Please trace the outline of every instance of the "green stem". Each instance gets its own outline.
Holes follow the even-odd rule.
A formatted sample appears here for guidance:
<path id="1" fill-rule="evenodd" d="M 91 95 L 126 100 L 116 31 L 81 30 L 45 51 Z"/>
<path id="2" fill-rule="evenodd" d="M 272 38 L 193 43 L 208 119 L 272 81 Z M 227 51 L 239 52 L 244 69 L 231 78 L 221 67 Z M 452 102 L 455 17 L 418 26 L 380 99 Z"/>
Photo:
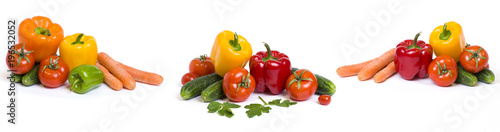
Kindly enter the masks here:
<path id="1" fill-rule="evenodd" d="M 43 71 L 47 68 L 55 70 L 58 69 L 58 62 L 59 56 L 54 62 L 52 58 L 50 58 L 50 60 L 49 65 L 45 65 L 43 69 L 41 70 Z"/>
<path id="2" fill-rule="evenodd" d="M 407 46 L 408 49 L 412 49 L 417 48 L 420 50 L 421 50 L 421 47 L 417 45 L 418 38 L 421 34 L 421 32 L 420 32 L 416 34 L 413 41 L 413 44 L 409 46 Z"/>
<path id="3" fill-rule="evenodd" d="M 443 30 L 439 37 L 441 40 L 448 40 L 451 35 L 451 31 L 447 29 L 447 27 L 446 22 L 443 26 Z"/>
<path id="4" fill-rule="evenodd" d="M 234 40 L 229 40 L 229 43 L 234 50 L 236 51 L 240 51 L 241 49 L 241 45 L 240 45 L 237 33 L 235 32 L 234 36 Z"/>
<path id="5" fill-rule="evenodd" d="M 272 57 L 272 52 L 270 47 L 267 43 L 263 42 L 265 47 L 266 47 L 267 53 L 267 57 L 265 57 L 262 59 L 264 63 L 265 62 L 268 60 L 277 60 L 277 58 L 273 56 Z"/>
<path id="6" fill-rule="evenodd" d="M 50 30 L 46 29 L 47 28 L 38 27 L 36 28 L 35 29 L 35 33 L 39 35 L 50 36 L 51 36 L 51 34 Z"/>
<path id="7" fill-rule="evenodd" d="M 78 35 L 76 41 L 71 44 L 71 45 L 78 44 L 84 44 L 83 40 L 82 42 L 81 40 L 84 34 L 82 33 Z"/>
<path id="8" fill-rule="evenodd" d="M 25 43 L 24 43 L 21 49 L 21 52 L 19 52 L 15 50 L 14 49 L 15 54 L 16 54 L 18 55 L 17 66 L 19 66 L 21 61 L 23 58 L 27 60 L 28 63 L 31 63 L 28 57 L 27 58 L 27 54 L 29 54 L 35 51 L 31 50 L 33 51 L 24 52 L 25 48 Z"/>
<path id="9" fill-rule="evenodd" d="M 240 84 L 239 83 L 236 91 L 237 93 L 240 87 L 249 88 L 250 86 L 249 82 L 250 72 L 247 72 L 249 73 L 245 76 L 243 76 L 242 81 Z"/>
<path id="10" fill-rule="evenodd" d="M 300 89 L 301 83 L 300 85 L 301 81 L 314 81 L 310 78 L 305 78 L 301 77 L 303 76 L 303 72 L 304 73 L 308 70 L 303 70 L 300 75 L 296 75 L 298 74 L 295 72 L 293 72 L 295 79 L 294 79 L 291 81 L 290 82 L 288 85 L 289 88 L 291 85 L 292 84 L 296 82 L 297 82 L 297 89 Z"/>
<path id="11" fill-rule="evenodd" d="M 465 49 L 465 51 L 470 53 L 473 55 L 469 56 L 470 57 L 466 60 L 468 61 L 473 58 L 475 59 L 476 65 L 476 69 L 478 66 L 479 61 L 478 58 L 485 59 L 486 59 L 485 57 L 480 55 L 480 51 L 484 49 L 482 48 L 481 48 L 476 51 L 475 52 L 471 50 L 467 49 Z"/>
<path id="12" fill-rule="evenodd" d="M 264 101 L 262 97 L 261 99 L 261 96 L 258 96 L 261 101 L 266 105 L 268 105 L 267 102 Z"/>

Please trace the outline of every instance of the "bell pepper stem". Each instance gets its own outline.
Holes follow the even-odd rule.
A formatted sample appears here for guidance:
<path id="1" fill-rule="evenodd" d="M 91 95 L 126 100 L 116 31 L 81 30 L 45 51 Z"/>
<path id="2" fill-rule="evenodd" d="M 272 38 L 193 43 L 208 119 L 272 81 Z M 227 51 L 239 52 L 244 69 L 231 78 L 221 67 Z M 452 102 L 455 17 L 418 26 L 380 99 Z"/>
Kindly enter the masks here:
<path id="1" fill-rule="evenodd" d="M 267 53 L 267 57 L 265 57 L 261 60 L 264 62 L 268 61 L 269 60 L 277 60 L 277 58 L 273 56 L 272 57 L 272 52 L 270 46 L 265 42 L 263 42 L 265 47 L 266 47 Z"/>
<path id="2" fill-rule="evenodd" d="M 443 30 L 440 35 L 439 38 L 442 40 L 448 40 L 451 35 L 451 31 L 447 29 L 447 27 L 446 22 L 443 26 Z"/>
<path id="3" fill-rule="evenodd" d="M 418 38 L 421 34 L 421 32 L 420 32 L 416 34 L 413 41 L 412 45 L 411 45 L 406 48 L 410 49 L 419 48 L 417 49 L 421 50 L 421 47 L 417 45 Z"/>
<path id="4" fill-rule="evenodd" d="M 35 33 L 39 35 L 50 36 L 51 36 L 51 34 L 50 30 L 46 29 L 47 28 L 38 27 L 36 28 L 35 29 Z"/>
<path id="5" fill-rule="evenodd" d="M 241 45 L 240 45 L 237 33 L 235 31 L 234 36 L 234 40 L 229 40 L 229 43 L 234 50 L 236 51 L 240 51 L 241 49 Z"/>
<path id="6" fill-rule="evenodd" d="M 82 33 L 78 35 L 76 39 L 71 45 L 78 44 L 84 44 L 84 42 L 80 40 L 82 39 L 80 38 L 82 38 L 84 34 Z"/>

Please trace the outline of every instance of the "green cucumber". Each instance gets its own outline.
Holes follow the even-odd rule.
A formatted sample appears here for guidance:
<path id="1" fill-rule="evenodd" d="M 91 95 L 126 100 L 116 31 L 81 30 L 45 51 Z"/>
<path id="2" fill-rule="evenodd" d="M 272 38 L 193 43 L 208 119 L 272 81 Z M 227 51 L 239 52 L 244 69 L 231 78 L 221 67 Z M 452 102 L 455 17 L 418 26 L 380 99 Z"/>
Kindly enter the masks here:
<path id="1" fill-rule="evenodd" d="M 471 73 L 467 71 L 460 66 L 458 68 L 458 76 L 455 82 L 468 86 L 475 86 L 477 83 L 478 79 Z"/>
<path id="2" fill-rule="evenodd" d="M 13 75 L 14 77 L 14 82 L 16 83 L 21 82 L 23 74 L 22 76 L 22 74 L 18 74 L 10 73 L 15 75 Z"/>
<path id="3" fill-rule="evenodd" d="M 26 86 L 30 86 L 38 83 L 39 81 L 40 83 L 38 76 L 39 64 L 35 64 L 31 70 L 22 77 L 22 84 L 24 84 Z"/>
<path id="4" fill-rule="evenodd" d="M 332 96 L 336 91 L 336 87 L 332 81 L 320 75 L 316 74 L 315 73 L 316 80 L 317 78 L 318 85 L 317 92 L 316 90 L 315 94 L 322 95 L 328 95 Z M 292 68 L 292 73 L 300 69 L 297 68 Z"/>
<path id="5" fill-rule="evenodd" d="M 222 88 L 223 88 L 222 83 L 223 85 L 223 80 L 220 80 L 216 82 L 207 87 L 206 89 L 202 91 L 201 96 L 201 97 L 205 102 L 209 102 L 214 101 L 221 98 L 225 97 L 225 94 Z"/>
<path id="6" fill-rule="evenodd" d="M 486 68 L 483 69 L 483 70 L 479 72 L 474 74 L 477 78 L 479 81 L 490 84 L 494 82 L 495 78 L 494 74 L 490 69 Z"/>
<path id="7" fill-rule="evenodd" d="M 212 84 L 223 79 L 223 78 L 218 75 L 217 73 L 212 73 L 214 74 L 211 74 L 196 78 L 196 79 L 190 81 L 184 85 L 182 87 L 180 93 L 181 97 L 186 100 L 189 99 L 196 97 L 200 95 L 201 95 L 202 91 Z"/>

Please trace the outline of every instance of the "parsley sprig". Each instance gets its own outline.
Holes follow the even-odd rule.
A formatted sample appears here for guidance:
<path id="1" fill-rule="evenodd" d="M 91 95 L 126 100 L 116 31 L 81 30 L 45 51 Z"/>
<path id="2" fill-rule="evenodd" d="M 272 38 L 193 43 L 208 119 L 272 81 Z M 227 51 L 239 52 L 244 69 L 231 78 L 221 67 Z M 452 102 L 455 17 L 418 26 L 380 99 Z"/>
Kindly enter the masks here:
<path id="1" fill-rule="evenodd" d="M 289 107 L 289 106 L 297 104 L 297 102 L 291 102 L 290 100 L 286 100 L 280 101 L 283 99 L 276 99 L 272 101 L 268 102 L 264 101 L 262 97 L 259 96 L 259 99 L 265 104 L 253 103 L 245 106 L 244 108 L 249 110 L 246 111 L 248 118 L 252 118 L 256 116 L 261 116 L 263 112 L 264 113 L 269 113 L 269 112 L 272 108 L 268 106 L 272 105 L 282 107 Z M 241 106 L 236 104 L 226 102 L 221 104 L 221 103 L 214 101 L 212 101 L 208 106 L 209 113 L 213 113 L 217 112 L 219 115 L 224 116 L 230 118 L 235 115 L 234 114 L 231 109 L 232 108 L 238 108 Z"/>

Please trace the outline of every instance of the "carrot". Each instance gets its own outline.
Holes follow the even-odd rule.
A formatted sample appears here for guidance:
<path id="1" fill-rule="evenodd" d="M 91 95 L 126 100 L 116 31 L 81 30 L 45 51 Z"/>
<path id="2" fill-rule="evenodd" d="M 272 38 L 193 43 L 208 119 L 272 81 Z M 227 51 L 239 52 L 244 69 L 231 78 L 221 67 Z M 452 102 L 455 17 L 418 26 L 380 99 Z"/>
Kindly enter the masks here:
<path id="1" fill-rule="evenodd" d="M 369 79 L 375 75 L 379 70 L 383 68 L 388 64 L 394 60 L 395 48 L 393 48 L 391 49 L 380 56 L 375 60 L 369 63 L 369 64 L 362 68 L 358 74 L 358 78 L 360 81 L 364 81 Z"/>
<path id="2" fill-rule="evenodd" d="M 136 84 L 133 77 L 116 61 L 110 57 L 110 56 L 103 52 L 100 52 L 97 58 L 100 64 L 101 64 L 107 69 L 117 78 L 121 81 L 125 89 L 133 90 L 135 88 Z"/>
<path id="3" fill-rule="evenodd" d="M 134 68 L 121 63 L 119 63 L 129 74 L 133 76 L 136 81 L 148 84 L 155 85 L 159 85 L 163 82 L 163 78 L 161 75 L 154 73 L 144 71 L 140 70 Z"/>
<path id="4" fill-rule="evenodd" d="M 360 70 L 371 62 L 377 59 L 375 57 L 374 59 L 360 63 L 351 65 L 347 65 L 339 67 L 337 70 L 337 74 L 342 77 L 346 77 L 353 76 L 357 75 Z"/>
<path id="5" fill-rule="evenodd" d="M 381 83 L 388 79 L 390 77 L 395 73 L 396 73 L 396 71 L 394 61 L 392 61 L 392 62 L 388 64 L 385 68 L 378 72 L 373 78 L 376 83 Z"/>
<path id="6" fill-rule="evenodd" d="M 104 74 L 104 82 L 111 88 L 116 91 L 120 91 L 122 89 L 123 85 L 117 78 L 108 71 L 105 67 L 98 63 L 96 63 L 96 65 Z"/>

